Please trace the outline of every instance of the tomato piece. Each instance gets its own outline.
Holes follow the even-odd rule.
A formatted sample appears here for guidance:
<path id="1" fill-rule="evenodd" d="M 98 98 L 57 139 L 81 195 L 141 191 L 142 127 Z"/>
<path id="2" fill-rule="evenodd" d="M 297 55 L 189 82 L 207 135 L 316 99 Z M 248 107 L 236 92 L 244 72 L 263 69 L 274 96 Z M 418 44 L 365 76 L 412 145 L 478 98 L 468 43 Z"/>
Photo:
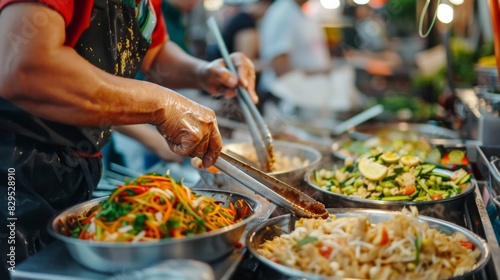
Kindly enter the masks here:
<path id="1" fill-rule="evenodd" d="M 140 194 L 145 192 L 150 188 L 142 186 L 137 186 L 139 187 L 135 187 L 134 190 L 135 193 Z"/>
<path id="2" fill-rule="evenodd" d="M 323 246 L 320 247 L 319 251 L 320 253 L 324 258 L 329 259 L 330 256 L 333 250 L 333 248 L 332 247 L 323 245 Z"/>
<path id="3" fill-rule="evenodd" d="M 380 245 L 384 245 L 388 243 L 389 239 L 389 237 L 387 229 L 384 227 L 382 227 L 381 236 L 381 240 L 379 244 Z"/>
<path id="4" fill-rule="evenodd" d="M 443 196 L 440 194 L 433 194 L 432 196 L 431 194 L 431 199 L 434 200 L 438 200 L 443 199 Z"/>
<path id="5" fill-rule="evenodd" d="M 240 242 L 237 242 L 235 246 L 237 248 L 242 248 L 243 246 L 244 245 Z"/>
<path id="6" fill-rule="evenodd" d="M 377 235 L 373 241 L 375 244 L 382 246 L 388 243 L 389 241 L 389 235 L 387 230 L 383 225 L 379 230 Z"/>
<path id="7" fill-rule="evenodd" d="M 474 244 L 470 243 L 472 242 L 465 241 L 461 241 L 460 244 L 461 246 L 466 248 L 467 249 L 473 250 L 474 248 Z"/>
<path id="8" fill-rule="evenodd" d="M 409 187 L 405 187 L 402 191 L 402 194 L 406 195 L 410 195 L 414 193 L 416 191 L 416 187 L 414 186 L 407 186 Z"/>

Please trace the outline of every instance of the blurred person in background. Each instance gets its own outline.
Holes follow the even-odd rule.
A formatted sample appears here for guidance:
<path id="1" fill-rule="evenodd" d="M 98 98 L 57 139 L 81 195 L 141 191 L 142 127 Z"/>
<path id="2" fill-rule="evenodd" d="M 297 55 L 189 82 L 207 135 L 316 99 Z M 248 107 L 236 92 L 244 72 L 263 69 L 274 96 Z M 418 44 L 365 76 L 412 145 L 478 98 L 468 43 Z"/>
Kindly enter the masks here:
<path id="1" fill-rule="evenodd" d="M 260 71 L 265 67 L 260 59 L 259 48 L 259 30 L 258 26 L 265 13 L 274 0 L 256 0 L 251 3 L 240 5 L 236 13 L 225 19 L 222 25 L 221 32 L 222 37 L 227 48 L 230 53 L 235 51 L 243 53 L 253 61 L 256 71 L 256 82 L 258 83 L 260 76 Z M 217 112 L 218 115 L 235 121 L 243 122 L 244 120 L 242 113 L 235 99 L 227 99 L 222 101 L 221 107 Z M 217 44 L 211 44 L 207 46 L 207 53 L 206 60 L 212 60 L 222 57 Z M 258 92 L 260 102 L 257 104 L 257 108 L 262 111 L 262 104 L 264 104 L 267 95 Z M 221 133 L 228 138 L 231 137 L 231 129 L 221 128 Z"/>
<path id="2" fill-rule="evenodd" d="M 255 0 L 254 2 L 247 4 L 241 5 L 238 12 L 225 20 L 222 26 L 221 33 L 225 44 L 229 52 L 241 52 L 248 56 L 254 63 L 256 72 L 262 71 L 263 66 L 260 61 L 259 46 L 259 42 L 260 38 L 258 26 L 265 13 L 274 0 Z M 221 57 L 219 50 L 217 45 L 213 44 L 207 47 L 207 59 L 209 60 Z"/>
<path id="3" fill-rule="evenodd" d="M 308 0 L 277 0 L 268 9 L 262 20 L 260 28 L 260 55 L 263 62 L 270 66 L 262 71 L 258 89 L 259 91 L 267 94 L 271 93 L 271 86 L 275 79 L 293 70 L 302 71 L 309 74 L 326 73 L 331 70 L 331 61 L 324 32 L 319 23 L 308 17 L 304 13 L 301 8 Z"/>
<path id="4" fill-rule="evenodd" d="M 191 53 L 189 44 L 188 27 L 188 20 L 187 18 L 192 11 L 201 3 L 201 0 L 163 0 L 162 5 L 162 10 L 166 24 L 170 40 L 174 42 L 186 52 Z"/>

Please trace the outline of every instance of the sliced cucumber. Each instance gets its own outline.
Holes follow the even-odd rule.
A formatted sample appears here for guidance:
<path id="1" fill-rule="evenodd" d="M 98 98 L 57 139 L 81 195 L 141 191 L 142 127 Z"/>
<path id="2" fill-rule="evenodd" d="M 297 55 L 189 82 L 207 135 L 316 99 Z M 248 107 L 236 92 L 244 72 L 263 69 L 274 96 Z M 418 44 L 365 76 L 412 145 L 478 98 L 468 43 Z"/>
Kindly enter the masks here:
<path id="1" fill-rule="evenodd" d="M 458 185 L 460 185 L 470 182 L 472 176 L 469 174 L 468 174 L 462 178 Z"/>
<path id="2" fill-rule="evenodd" d="M 446 174 L 438 172 L 434 170 L 428 174 L 433 175 L 434 175 L 439 177 L 447 181 L 451 180 L 450 179 L 450 176 Z"/>
<path id="3" fill-rule="evenodd" d="M 422 170 L 421 174 L 426 174 L 430 172 L 436 168 L 436 165 L 430 164 L 425 164 L 421 166 Z"/>
<path id="4" fill-rule="evenodd" d="M 431 196 L 435 193 L 427 187 L 425 183 L 420 180 L 417 180 L 418 184 L 425 192 Z"/>

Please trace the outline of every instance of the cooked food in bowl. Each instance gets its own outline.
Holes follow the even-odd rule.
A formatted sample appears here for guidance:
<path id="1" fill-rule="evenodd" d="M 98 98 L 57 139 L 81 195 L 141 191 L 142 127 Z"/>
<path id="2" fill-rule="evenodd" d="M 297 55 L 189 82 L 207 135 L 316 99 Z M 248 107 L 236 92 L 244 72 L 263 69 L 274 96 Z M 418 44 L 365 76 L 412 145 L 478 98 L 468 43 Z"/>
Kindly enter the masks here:
<path id="1" fill-rule="evenodd" d="M 328 219 L 301 219 L 295 223 L 295 229 L 291 232 L 285 231 L 273 237 L 276 223 L 270 222 L 257 229 L 247 240 L 250 250 L 260 259 L 264 258 L 266 264 L 285 272 L 285 266 L 294 276 L 307 278 L 313 276 L 365 279 L 446 279 L 465 274 L 483 265 L 489 256 L 483 242 L 464 230 L 453 230 L 447 225 L 427 219 L 423 220 L 408 211 L 392 214 L 364 211 L 334 214 Z"/>
<path id="2" fill-rule="evenodd" d="M 344 159 L 348 157 L 357 158 L 368 153 L 376 154 L 385 151 L 392 151 L 400 156 L 406 156 L 408 155 L 417 156 L 426 162 L 439 163 L 441 158 L 441 153 L 438 148 L 432 146 L 429 141 L 421 137 L 416 138 L 412 137 L 400 137 L 398 134 L 398 137 L 373 137 L 366 140 L 347 140 L 334 143 L 332 147 L 332 152 L 334 156 Z"/>
<path id="3" fill-rule="evenodd" d="M 280 172 L 294 170 L 309 166 L 311 163 L 309 159 L 293 155 L 288 155 L 286 147 L 277 142 L 275 145 L 276 146 L 273 153 L 274 162 L 271 168 L 271 173 Z M 229 144 L 224 146 L 222 150 L 229 150 L 238 154 L 248 159 L 257 163 L 258 159 L 257 153 L 254 146 L 249 143 L 240 143 L 236 144 Z"/>
<path id="4" fill-rule="evenodd" d="M 426 201 L 444 199 L 458 195 L 470 188 L 471 175 L 465 169 L 459 169 L 453 172 L 443 169 L 436 168 L 435 164 L 424 164 L 418 156 L 401 156 L 392 152 L 386 152 L 371 156 L 364 156 L 355 162 L 346 158 L 344 166 L 340 167 L 335 166 L 330 169 L 313 170 L 307 179 L 309 184 L 317 188 L 337 194 L 370 200 L 393 201 Z"/>
<path id="5" fill-rule="evenodd" d="M 153 174 L 143 175 L 113 191 L 109 198 L 105 199 L 85 213 L 60 223 L 60 232 L 72 237 L 84 240 L 112 242 L 133 242 L 156 241 L 162 239 L 181 238 L 208 232 L 232 225 L 240 221 L 250 213 L 250 209 L 246 205 L 242 199 L 235 202 L 241 204 L 236 207 L 231 201 L 228 207 L 220 206 L 221 202 L 213 198 L 198 194 L 180 182 L 176 182 L 172 177 Z M 249 213 L 242 213 L 241 209 L 245 210 Z"/>

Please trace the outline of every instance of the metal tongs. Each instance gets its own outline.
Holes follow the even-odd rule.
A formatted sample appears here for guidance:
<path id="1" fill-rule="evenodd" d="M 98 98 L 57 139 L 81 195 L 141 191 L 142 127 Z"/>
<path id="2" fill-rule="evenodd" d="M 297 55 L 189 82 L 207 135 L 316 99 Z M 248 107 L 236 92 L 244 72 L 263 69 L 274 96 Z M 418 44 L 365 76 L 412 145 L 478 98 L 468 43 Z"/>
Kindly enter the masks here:
<path id="1" fill-rule="evenodd" d="M 251 100 L 248 92 L 239 85 L 237 98 L 243 113 L 246 122 L 250 130 L 259 161 L 261 169 L 266 172 L 270 172 L 274 161 L 272 139 L 271 133 L 258 110 Z M 207 22 L 210 29 L 213 33 L 217 42 L 219 49 L 228 69 L 235 75 L 239 76 L 231 60 L 226 46 L 224 42 L 216 21 L 214 17 L 210 17 Z"/>
<path id="2" fill-rule="evenodd" d="M 215 164 L 216 167 L 231 177 L 275 204 L 293 213 L 298 217 L 311 218 L 327 218 L 329 214 L 324 205 L 291 186 L 231 156 L 223 151 Z"/>

